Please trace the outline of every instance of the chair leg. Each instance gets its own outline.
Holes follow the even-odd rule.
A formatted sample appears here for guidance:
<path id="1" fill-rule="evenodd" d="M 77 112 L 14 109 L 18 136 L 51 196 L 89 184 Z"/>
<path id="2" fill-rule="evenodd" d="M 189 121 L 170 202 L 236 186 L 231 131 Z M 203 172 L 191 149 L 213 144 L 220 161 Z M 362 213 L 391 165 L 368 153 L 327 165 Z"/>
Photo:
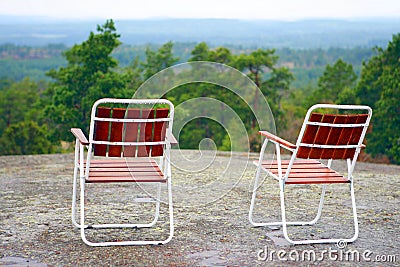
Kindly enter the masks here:
<path id="1" fill-rule="evenodd" d="M 174 225 L 173 210 L 172 191 L 172 187 L 171 178 L 169 178 L 167 182 L 168 192 L 168 201 L 169 219 L 170 226 L 169 229 L 169 234 L 168 238 L 161 242 L 161 244 L 165 244 L 171 241 L 173 237 L 174 233 Z"/>
<path id="2" fill-rule="evenodd" d="M 261 171 L 261 166 L 257 166 L 257 169 L 254 184 L 251 201 L 249 212 L 249 217 L 248 217 L 251 224 L 255 226 L 265 226 L 265 224 L 261 223 L 254 222 L 253 218 L 253 214 L 254 210 L 255 202 L 258 186 L 260 173 Z"/>
<path id="3" fill-rule="evenodd" d="M 282 226 L 282 221 L 270 222 L 255 222 L 253 218 L 254 209 L 257 191 L 258 187 L 258 183 L 260 175 L 261 169 L 260 167 L 257 167 L 257 169 L 255 181 L 252 195 L 250 207 L 249 212 L 249 220 L 252 225 L 257 227 L 268 226 Z M 326 185 L 323 185 L 317 213 L 314 219 L 310 221 L 302 221 L 286 222 L 287 225 L 312 225 L 316 223 L 319 219 L 320 218 L 323 206 L 325 193 L 326 191 Z"/>
<path id="4" fill-rule="evenodd" d="M 78 141 L 78 139 L 75 144 L 75 149 L 74 164 L 73 181 L 73 185 L 72 204 L 72 208 L 71 217 L 73 225 L 78 228 L 80 227 L 79 223 L 76 222 L 76 205 L 77 191 L 77 187 L 78 165 L 80 153 L 80 145 Z"/>
<path id="5" fill-rule="evenodd" d="M 290 225 L 286 220 L 285 202 L 284 197 L 284 188 L 282 185 L 280 189 L 281 209 L 282 217 L 283 233 L 285 238 L 289 243 L 296 244 L 304 244 L 327 243 L 333 243 L 344 242 L 349 243 L 353 242 L 357 239 L 359 230 L 358 229 L 358 223 L 357 216 L 355 199 L 353 181 L 350 184 L 350 189 L 352 205 L 353 218 L 354 222 L 354 233 L 353 237 L 349 238 L 322 239 L 308 240 L 310 239 L 298 240 L 292 240 L 289 236 L 287 230 L 287 226 Z M 317 220 L 320 215 L 320 208 L 316 218 Z M 319 205 L 321 205 L 322 197 Z M 325 189 L 322 193 L 325 194 Z"/>
<path id="6" fill-rule="evenodd" d="M 158 184 L 157 187 L 157 191 L 156 204 L 154 217 L 153 221 L 147 224 L 137 224 L 136 227 L 141 228 L 147 227 L 151 227 L 156 224 L 157 220 L 158 221 L 160 209 L 161 197 L 161 184 Z"/>
<path id="7" fill-rule="evenodd" d="M 354 228 L 354 236 L 347 241 L 345 240 L 347 242 L 351 242 L 355 241 L 358 237 L 359 232 L 358 221 L 356 205 L 354 189 L 353 181 L 351 181 L 350 185 L 350 189 L 352 205 L 353 214 Z"/>
<path id="8" fill-rule="evenodd" d="M 170 222 L 169 233 L 168 237 L 164 240 L 144 240 L 122 241 L 98 242 L 92 242 L 88 240 L 85 233 L 85 229 L 92 228 L 138 228 L 151 227 L 158 221 L 160 206 L 161 189 L 161 185 L 158 185 L 157 192 L 156 209 L 154 218 L 152 222 L 148 224 L 108 224 L 86 225 L 84 223 L 85 217 L 84 207 L 85 199 L 85 184 L 84 179 L 81 179 L 81 193 L 80 204 L 81 210 L 80 215 L 80 222 L 79 226 L 82 240 L 89 246 L 102 246 L 125 245 L 146 245 L 150 244 L 155 245 L 165 244 L 169 242 L 173 237 L 174 232 L 173 217 L 173 210 L 172 195 L 171 182 L 169 178 L 168 183 L 167 181 L 169 218 Z"/>
<path id="9" fill-rule="evenodd" d="M 322 185 L 322 190 L 321 194 L 318 208 L 316 216 L 313 220 L 303 225 L 312 225 L 316 223 L 319 219 L 321 216 L 323 206 L 324 202 L 324 199 L 326 191 L 326 184 Z"/>
<path id="10" fill-rule="evenodd" d="M 77 228 L 81 228 L 81 224 L 77 222 L 76 218 L 77 198 L 77 190 L 78 192 L 77 185 L 78 183 L 77 178 L 75 175 L 74 177 L 73 191 L 72 202 L 72 213 L 71 217 L 73 225 Z M 85 225 L 84 224 L 84 228 L 86 228 L 89 226 Z"/>
<path id="11" fill-rule="evenodd" d="M 76 209 L 77 187 L 77 168 L 75 165 L 74 169 L 73 186 L 72 202 L 72 206 L 71 219 L 74 226 L 78 228 L 80 227 L 79 223 L 76 222 Z"/>

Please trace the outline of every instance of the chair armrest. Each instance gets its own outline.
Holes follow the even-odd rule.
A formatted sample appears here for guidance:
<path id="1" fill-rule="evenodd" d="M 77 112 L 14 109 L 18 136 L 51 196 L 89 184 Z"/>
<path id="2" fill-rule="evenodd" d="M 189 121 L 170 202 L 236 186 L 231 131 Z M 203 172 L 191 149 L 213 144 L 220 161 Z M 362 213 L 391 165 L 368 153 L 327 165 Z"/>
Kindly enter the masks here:
<path id="1" fill-rule="evenodd" d="M 167 130 L 167 135 L 166 137 L 168 141 L 169 139 L 170 144 L 173 145 L 177 145 L 178 143 L 177 139 L 176 139 L 172 133 L 170 134 L 169 135 Z"/>
<path id="2" fill-rule="evenodd" d="M 77 128 L 71 128 L 71 130 L 72 134 L 77 138 L 82 145 L 89 145 L 89 142 L 84 134 L 81 129 Z"/>
<path id="3" fill-rule="evenodd" d="M 292 149 L 296 149 L 296 145 L 293 144 L 281 138 L 276 136 L 273 134 L 266 131 L 259 131 L 259 135 L 260 134 L 264 136 L 270 140 L 280 144 L 285 147 L 288 148 Z"/>

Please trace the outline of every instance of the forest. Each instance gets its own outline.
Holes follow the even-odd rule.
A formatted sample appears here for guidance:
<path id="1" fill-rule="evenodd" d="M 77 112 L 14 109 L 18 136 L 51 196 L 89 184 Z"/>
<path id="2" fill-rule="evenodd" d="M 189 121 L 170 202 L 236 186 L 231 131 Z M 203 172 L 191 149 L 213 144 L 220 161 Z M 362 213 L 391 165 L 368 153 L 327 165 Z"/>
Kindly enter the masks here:
<path id="1" fill-rule="evenodd" d="M 98 25 L 96 31 L 90 32 L 87 40 L 70 47 L 60 44 L 32 47 L 24 45 L 5 44 L 0 46 L 0 155 L 51 153 L 62 153 L 71 151 L 72 136 L 68 130 L 72 127 L 80 127 L 87 133 L 91 107 L 95 100 L 103 97 L 130 98 L 141 84 L 158 72 L 182 62 L 210 61 L 227 65 L 245 73 L 259 88 L 272 110 L 279 135 L 293 142 L 308 108 L 315 103 L 364 104 L 371 106 L 374 112 L 371 127 L 366 139 L 367 146 L 365 159 L 400 164 L 400 59 L 400 33 L 394 34 L 386 46 L 371 48 L 360 47 L 319 49 L 267 48 L 251 48 L 232 45 L 212 46 L 206 42 L 186 43 L 176 43 L 169 41 L 162 44 L 131 45 L 123 44 L 113 20 L 108 20 L 102 25 Z M 235 95 L 217 85 L 207 84 L 187 84 L 174 89 L 165 96 L 176 105 L 197 97 L 211 97 L 233 107 L 244 124 L 250 138 L 251 151 L 259 151 L 258 125 L 254 122 L 254 116 L 244 102 Z M 187 123 L 179 135 L 180 148 L 197 149 L 200 141 L 206 137 L 212 139 L 219 150 L 231 150 L 231 142 L 224 128 L 217 122 L 203 117 Z"/>

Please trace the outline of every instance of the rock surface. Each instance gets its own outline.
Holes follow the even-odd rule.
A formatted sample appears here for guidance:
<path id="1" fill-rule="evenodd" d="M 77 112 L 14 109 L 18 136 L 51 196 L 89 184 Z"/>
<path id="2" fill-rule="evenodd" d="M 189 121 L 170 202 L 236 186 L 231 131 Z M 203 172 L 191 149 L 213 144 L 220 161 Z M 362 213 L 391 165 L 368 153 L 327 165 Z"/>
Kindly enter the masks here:
<path id="1" fill-rule="evenodd" d="M 248 220 L 248 211 L 255 168 L 251 163 L 258 155 L 199 153 L 195 151 L 172 151 L 175 234 L 171 242 L 162 246 L 89 247 L 82 242 L 78 229 L 72 226 L 70 214 L 73 170 L 73 154 L 68 154 L 0 157 L 0 266 L 269 266 L 281 265 L 290 266 L 321 264 L 325 266 L 364 266 L 379 265 L 395 266 L 400 264 L 399 248 L 400 224 L 399 198 L 400 192 L 400 166 L 358 162 L 354 175 L 360 232 L 359 239 L 340 250 L 335 244 L 289 245 L 284 239 L 281 229 L 259 228 L 252 227 Z M 347 185 L 329 186 L 321 220 L 313 227 L 290 227 L 289 232 L 295 237 L 313 238 L 352 235 L 351 204 Z M 150 212 L 143 211 L 143 216 L 136 211 L 138 205 L 131 202 L 137 196 L 142 196 L 147 187 L 134 188 L 130 185 L 108 186 L 93 185 L 88 190 L 88 205 L 92 205 L 94 212 L 88 216 L 98 215 L 104 219 L 111 218 L 122 221 L 128 220 L 131 213 L 133 219 L 146 219 Z M 319 186 L 288 186 L 288 218 L 310 218 L 315 214 L 320 190 Z M 279 216 L 279 199 L 277 183 L 268 177 L 257 198 L 256 218 L 274 220 L 274 216 Z M 93 238 L 100 238 L 107 234 L 115 234 L 115 239 L 121 240 L 128 237 L 134 237 L 139 233 L 146 237 L 151 233 L 146 230 L 124 230 L 119 234 L 113 231 L 103 232 L 99 235 L 89 232 Z M 166 213 L 162 210 L 160 223 L 156 225 L 155 235 L 161 237 L 167 233 Z M 341 162 L 337 167 L 339 171 L 345 170 L 345 165 Z M 100 205 L 100 200 L 110 205 Z M 151 203 L 143 206 L 151 209 Z M 105 215 L 99 212 L 106 210 Z"/>

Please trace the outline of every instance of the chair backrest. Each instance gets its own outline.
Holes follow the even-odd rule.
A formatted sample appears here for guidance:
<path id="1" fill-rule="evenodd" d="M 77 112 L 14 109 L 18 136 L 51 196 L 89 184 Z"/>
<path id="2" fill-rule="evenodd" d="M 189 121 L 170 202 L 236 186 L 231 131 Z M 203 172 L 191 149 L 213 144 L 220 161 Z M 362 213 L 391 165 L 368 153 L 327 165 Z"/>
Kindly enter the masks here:
<path id="1" fill-rule="evenodd" d="M 170 101 L 162 99 L 148 99 L 144 100 L 130 99 L 100 99 L 93 104 L 89 137 L 89 142 L 93 144 L 93 153 L 95 156 L 118 157 L 155 157 L 163 155 L 166 142 L 167 131 L 171 131 L 173 122 L 174 108 Z M 161 103 L 168 107 L 155 107 L 155 105 L 160 106 Z"/>
<path id="2" fill-rule="evenodd" d="M 353 105 L 341 105 L 319 104 L 309 108 L 297 141 L 297 152 L 296 156 L 299 158 L 324 159 L 342 159 L 353 158 L 356 152 L 358 155 L 368 127 L 372 113 L 371 108 L 367 106 Z M 313 111 L 317 110 L 332 109 L 344 111 L 357 111 L 357 114 L 333 114 L 317 113 Z"/>

